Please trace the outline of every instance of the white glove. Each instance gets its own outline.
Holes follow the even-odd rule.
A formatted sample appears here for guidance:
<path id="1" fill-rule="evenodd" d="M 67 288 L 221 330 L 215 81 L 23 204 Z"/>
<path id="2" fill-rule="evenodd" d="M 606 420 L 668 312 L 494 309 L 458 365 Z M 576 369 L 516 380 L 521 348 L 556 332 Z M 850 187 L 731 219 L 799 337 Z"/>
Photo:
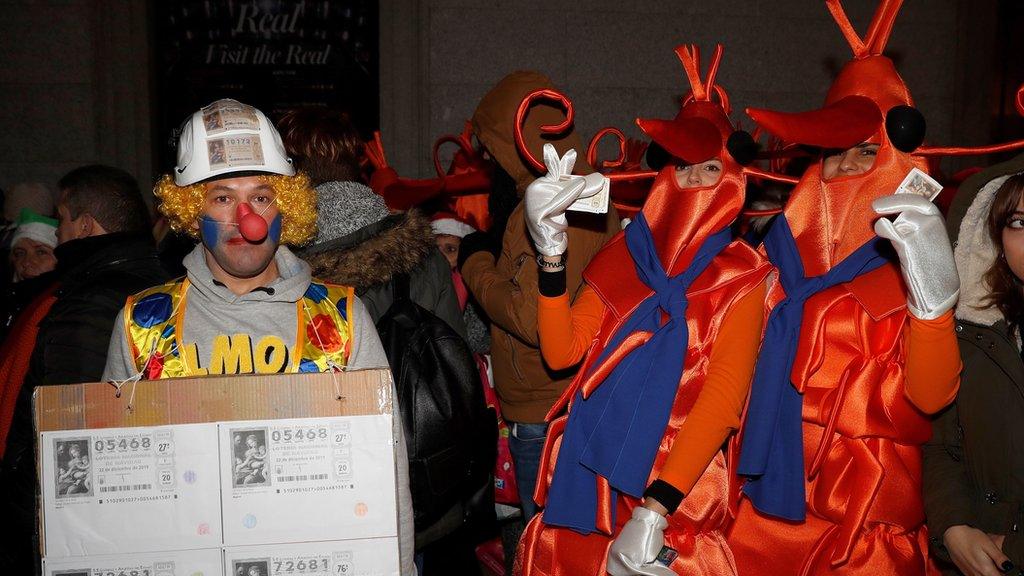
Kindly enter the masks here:
<path id="1" fill-rule="evenodd" d="M 899 214 L 893 222 L 883 217 L 875 222 L 874 229 L 877 235 L 890 241 L 899 256 L 902 275 L 908 290 L 907 306 L 912 315 L 924 321 L 937 318 L 953 307 L 957 301 L 960 285 L 953 254 L 943 219 L 937 207 L 924 197 L 911 194 L 896 194 L 876 199 L 871 206 L 880 215 Z"/>
<path id="2" fill-rule="evenodd" d="M 570 150 L 560 159 L 553 145 L 549 143 L 544 145 L 543 155 L 548 171 L 546 175 L 539 178 L 528 186 L 525 193 L 525 215 L 527 227 L 539 253 L 548 256 L 559 256 L 566 251 L 568 242 L 566 232 L 568 225 L 565 212 L 568 207 L 578 199 L 593 196 L 602 190 L 605 178 L 597 172 L 584 177 L 571 174 L 577 155 L 575 150 Z"/>
<path id="3" fill-rule="evenodd" d="M 632 515 L 610 547 L 607 558 L 606 572 L 612 576 L 631 576 L 635 575 L 652 576 L 676 576 L 676 573 L 667 567 L 655 561 L 664 544 L 664 530 L 667 526 L 667 520 L 661 514 L 638 505 L 633 510 Z"/>

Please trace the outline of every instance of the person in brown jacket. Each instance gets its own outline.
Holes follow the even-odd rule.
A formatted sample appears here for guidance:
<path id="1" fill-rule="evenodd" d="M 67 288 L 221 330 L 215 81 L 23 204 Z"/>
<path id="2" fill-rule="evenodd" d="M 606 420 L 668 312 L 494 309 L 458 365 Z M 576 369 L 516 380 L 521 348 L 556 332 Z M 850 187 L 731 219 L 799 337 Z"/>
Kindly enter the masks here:
<path id="1" fill-rule="evenodd" d="M 923 493 L 931 546 L 937 557 L 949 562 L 942 565 L 944 575 L 1024 574 L 1024 510 L 1024 432 L 1020 426 L 1024 416 L 1024 363 L 1021 356 L 1021 333 L 1024 314 L 1024 154 L 973 175 L 960 186 L 947 220 L 962 288 L 955 314 L 957 336 L 963 368 L 958 398 L 933 423 L 933 437 L 923 448 Z"/>
<path id="2" fill-rule="evenodd" d="M 525 521 L 537 511 L 532 496 L 547 429 L 545 416 L 571 380 L 576 369 L 554 371 L 545 365 L 541 356 L 537 328 L 537 253 L 527 231 L 520 201 L 508 217 L 498 255 L 483 233 L 471 234 L 463 240 L 460 251 L 460 269 L 468 288 L 492 322 L 491 332 L 494 381 L 503 413 L 511 428 L 510 446 Z M 517 198 L 521 198 L 527 186 L 541 174 L 534 172 L 519 155 L 513 137 L 516 111 L 523 98 L 535 90 L 552 87 L 550 80 L 539 72 L 519 71 L 508 75 L 483 97 L 471 120 L 475 134 L 497 165 L 514 183 Z M 573 299 L 582 285 L 582 271 L 597 252 L 619 229 L 619 218 L 613 206 L 606 215 L 595 215 L 573 212 L 568 213 L 567 291 Z M 540 159 L 544 142 L 553 142 L 560 155 L 582 146 L 574 131 L 551 138 L 541 138 L 539 126 L 559 124 L 566 117 L 558 108 L 542 103 L 533 107 L 526 118 L 523 132 L 533 156 Z M 577 163 L 576 174 L 590 174 L 593 170 L 582 158 Z M 500 174 L 494 179 L 500 182 L 504 175 Z"/>

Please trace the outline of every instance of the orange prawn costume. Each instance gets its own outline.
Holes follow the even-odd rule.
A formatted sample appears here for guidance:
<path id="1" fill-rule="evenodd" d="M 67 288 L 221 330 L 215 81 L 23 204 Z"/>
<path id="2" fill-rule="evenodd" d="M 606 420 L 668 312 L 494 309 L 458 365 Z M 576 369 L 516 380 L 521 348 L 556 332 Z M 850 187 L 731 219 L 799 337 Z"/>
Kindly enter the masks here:
<path id="1" fill-rule="evenodd" d="M 821 162 L 807 169 L 769 233 L 765 249 L 776 270 L 769 285 L 766 307 L 769 314 L 743 429 L 738 472 L 748 478 L 728 538 L 740 574 L 841 575 L 936 574 L 929 558 L 921 491 L 921 446 L 931 435 L 929 415 L 945 407 L 957 394 L 960 367 L 951 310 L 958 286 L 953 269 L 951 298 L 922 315 L 915 306 L 914 269 L 899 238 L 878 230 L 900 229 L 908 211 L 891 224 L 879 216 L 883 203 L 904 202 L 925 214 L 941 239 L 924 247 L 934 255 L 950 252 L 937 209 L 923 198 L 893 193 L 913 167 L 926 172 L 923 122 L 891 60 L 882 55 L 901 1 L 881 0 L 866 36 L 861 39 L 848 20 L 838 0 L 825 2 L 853 51 L 855 58 L 842 69 L 820 110 L 793 114 L 747 110 L 758 125 L 787 142 L 844 150 L 865 142 L 879 145 L 873 167 L 862 174 L 823 177 Z M 802 315 L 787 329 L 772 320 L 802 309 Z M 778 378 L 761 378 L 762 364 L 776 366 Z M 777 346 L 789 337 L 792 341 L 788 359 Z"/>
<path id="2" fill-rule="evenodd" d="M 760 337 L 767 261 L 746 244 L 732 240 L 729 228 L 743 207 L 747 174 L 754 170 L 740 165 L 753 159 L 751 136 L 735 130 L 728 118 L 728 96 L 714 81 L 723 50 L 717 46 L 706 80 L 700 77 L 698 48 L 683 46 L 676 49 L 692 88 L 675 120 L 637 120 L 642 130 L 688 166 L 718 158 L 722 164 L 720 180 L 715 185 L 681 189 L 671 164 L 657 173 L 645 204 L 635 220 L 602 249 L 583 273 L 586 283 L 570 308 L 568 294 L 546 297 L 542 279 L 538 324 L 543 357 L 555 369 L 583 363 L 577 377 L 547 415 L 551 423 L 534 498 L 546 509 L 531 521 L 520 543 L 515 573 L 525 576 L 563 576 L 634 573 L 634 566 L 616 560 L 613 541 L 641 508 L 639 498 L 653 496 L 669 510 L 667 518 L 658 516 L 666 548 L 652 550 L 659 558 L 646 558 L 645 574 L 737 574 L 724 534 L 729 515 L 729 476 L 721 445 L 739 424 Z"/>

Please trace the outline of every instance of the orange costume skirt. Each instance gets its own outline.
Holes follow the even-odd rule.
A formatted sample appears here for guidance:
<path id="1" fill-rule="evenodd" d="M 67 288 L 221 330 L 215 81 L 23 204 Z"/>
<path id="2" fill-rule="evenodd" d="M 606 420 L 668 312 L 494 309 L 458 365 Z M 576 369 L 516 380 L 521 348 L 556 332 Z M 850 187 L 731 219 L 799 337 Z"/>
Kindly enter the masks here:
<path id="1" fill-rule="evenodd" d="M 959 365 L 951 313 L 931 322 L 908 318 L 895 270 L 888 265 L 849 285 L 833 287 L 811 298 L 805 306 L 805 321 L 791 378 L 804 393 L 802 419 L 806 496 L 806 521 L 799 524 L 760 514 L 744 496 L 727 535 L 740 575 L 920 575 L 940 573 L 930 559 L 922 496 L 922 445 L 931 435 L 930 418 L 923 410 L 937 411 L 956 395 Z M 888 287 L 890 296 L 879 298 L 879 287 Z"/>
<path id="2" fill-rule="evenodd" d="M 737 575 L 737 569 L 723 533 L 729 516 L 727 501 L 729 479 L 723 454 L 719 453 L 713 459 L 693 490 L 683 500 L 678 509 L 668 519 L 668 526 L 665 531 L 665 545 L 677 551 L 678 555 L 669 567 L 679 574 L 717 576 Z M 514 574 L 522 576 L 572 576 L 605 574 L 607 552 L 614 538 L 601 532 L 583 535 L 573 530 L 544 524 L 542 512 L 532 519 L 518 544 Z M 616 500 L 616 525 L 612 533 L 617 535 L 631 516 L 632 509 L 641 502 L 633 497 L 619 496 Z M 671 445 L 667 438 L 662 443 L 654 469 L 659 470 Z"/>

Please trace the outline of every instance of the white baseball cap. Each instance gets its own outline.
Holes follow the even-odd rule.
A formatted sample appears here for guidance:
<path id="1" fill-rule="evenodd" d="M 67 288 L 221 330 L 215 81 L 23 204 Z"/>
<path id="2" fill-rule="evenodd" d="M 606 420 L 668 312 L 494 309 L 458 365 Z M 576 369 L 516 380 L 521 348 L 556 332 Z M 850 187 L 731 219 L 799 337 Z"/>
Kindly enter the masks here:
<path id="1" fill-rule="evenodd" d="M 287 155 L 282 139 L 274 126 L 260 110 L 232 99 L 223 99 L 214 102 L 194 113 L 182 126 L 178 142 L 177 164 L 174 174 L 175 185 L 185 186 L 226 174 L 245 172 L 267 173 L 291 176 L 295 174 L 293 162 Z"/>

